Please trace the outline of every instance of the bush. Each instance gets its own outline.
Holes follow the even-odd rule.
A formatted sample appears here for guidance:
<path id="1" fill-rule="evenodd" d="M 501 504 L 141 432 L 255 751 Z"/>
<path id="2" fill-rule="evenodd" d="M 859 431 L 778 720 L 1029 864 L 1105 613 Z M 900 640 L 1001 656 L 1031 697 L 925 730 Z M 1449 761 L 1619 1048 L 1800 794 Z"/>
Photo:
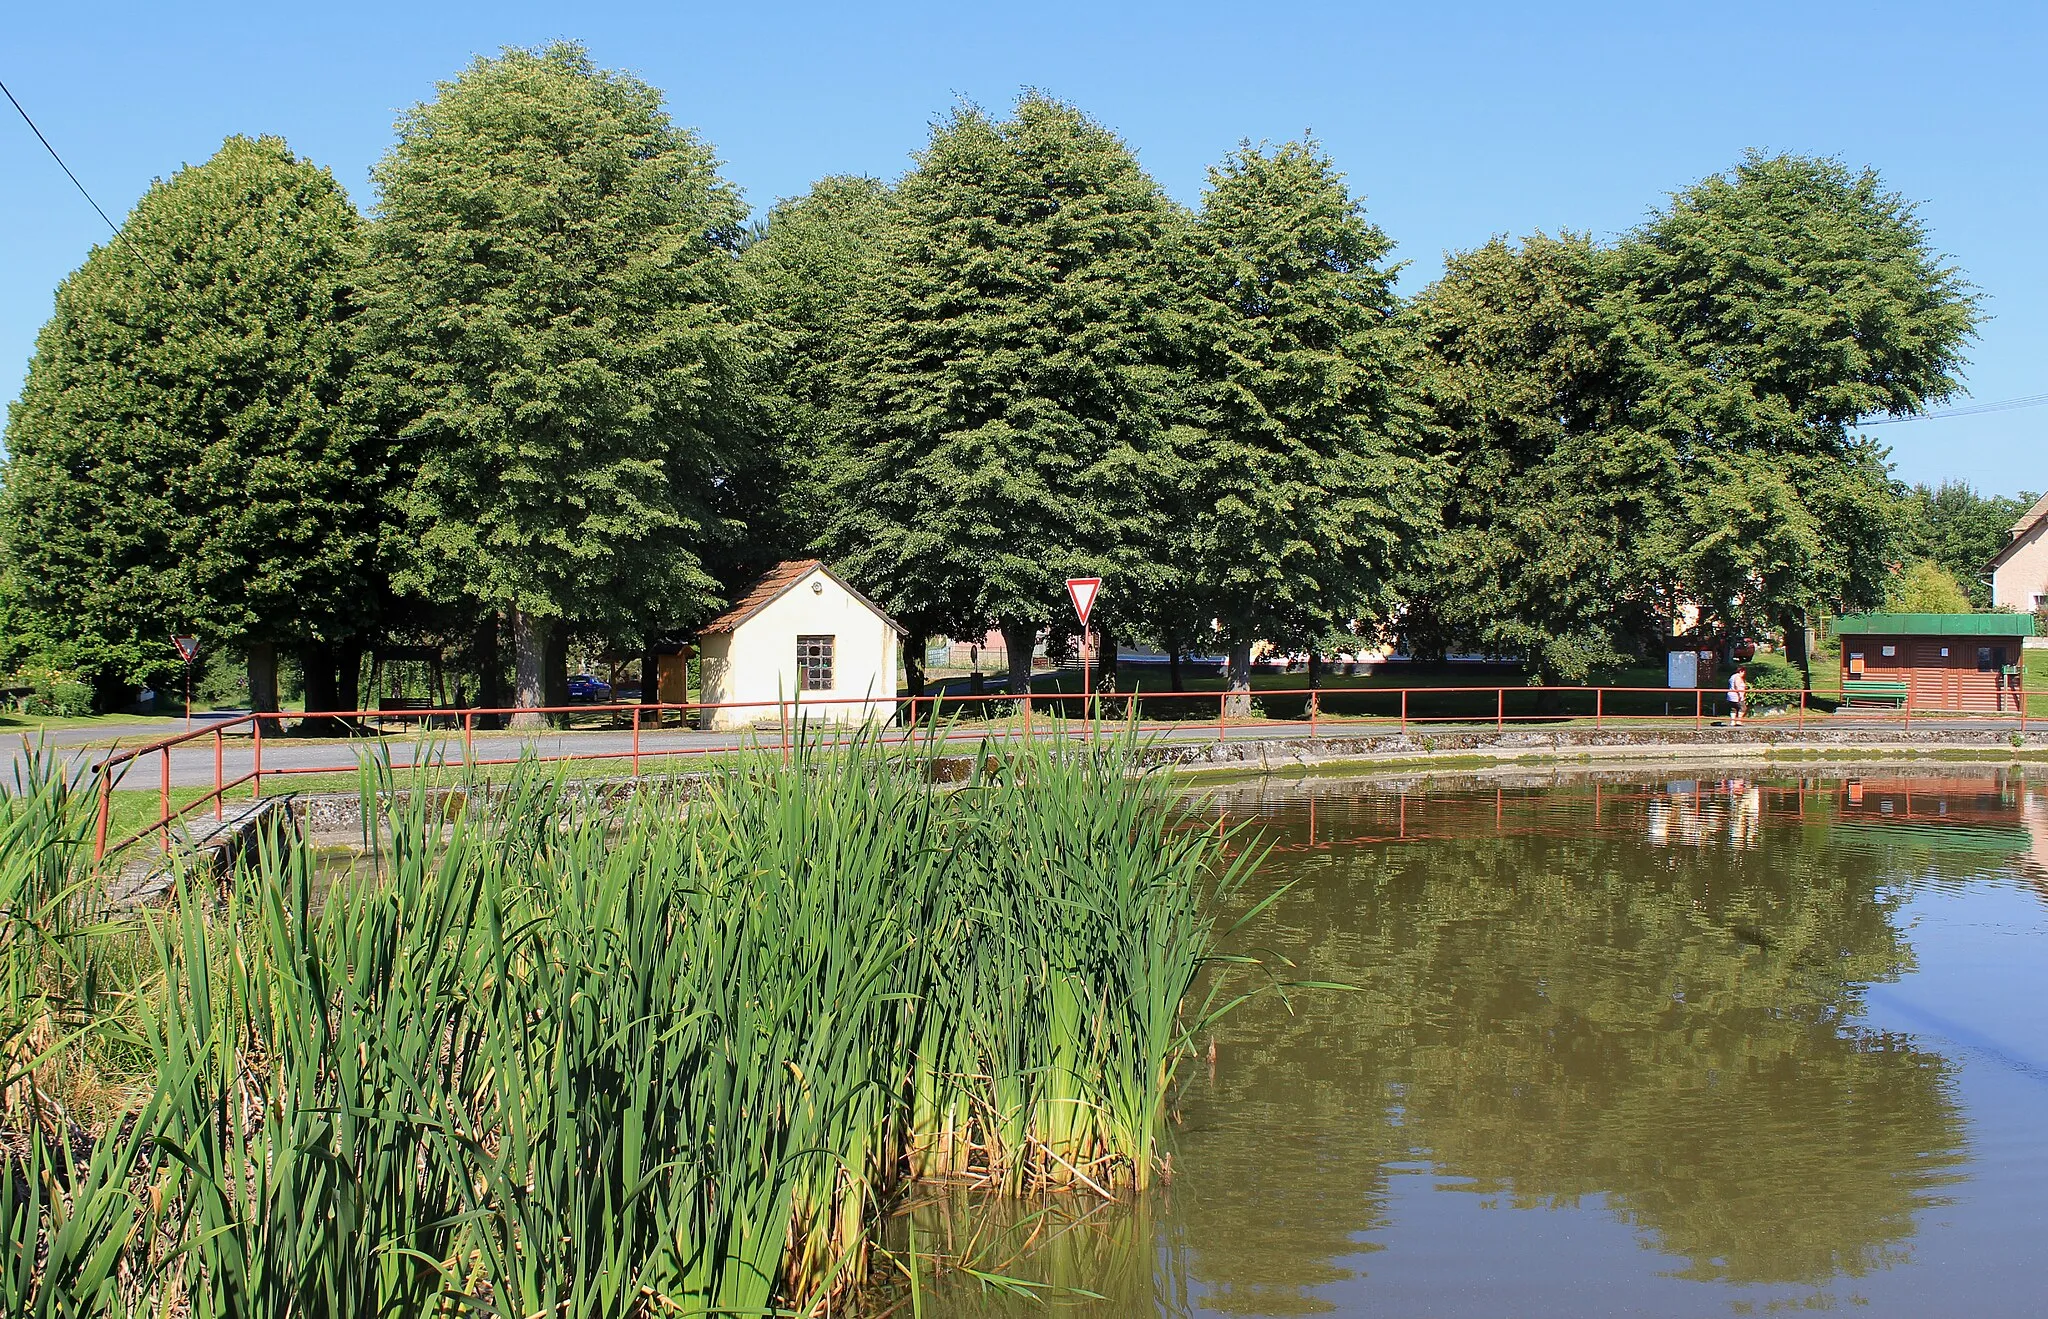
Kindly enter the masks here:
<path id="1" fill-rule="evenodd" d="M 92 714 L 92 688 L 76 672 L 45 666 L 28 665 L 18 670 L 6 680 L 9 687 L 30 689 L 29 694 L 19 699 L 21 712 L 29 715 L 78 717 Z"/>
<path id="2" fill-rule="evenodd" d="M 1749 708 L 1752 712 L 1761 713 L 1792 708 L 1798 704 L 1800 691 L 1804 685 L 1804 677 L 1799 669 L 1778 655 L 1762 654 L 1745 666 L 1750 686 Z"/>

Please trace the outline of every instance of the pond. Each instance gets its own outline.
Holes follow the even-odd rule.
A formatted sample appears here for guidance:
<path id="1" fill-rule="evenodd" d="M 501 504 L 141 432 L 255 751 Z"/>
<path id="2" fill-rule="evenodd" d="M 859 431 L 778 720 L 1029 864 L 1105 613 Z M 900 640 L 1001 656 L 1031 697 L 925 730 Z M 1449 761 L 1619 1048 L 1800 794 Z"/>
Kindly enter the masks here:
<path id="1" fill-rule="evenodd" d="M 923 1315 L 1732 1315 L 1853 1307 L 1866 1314 L 2041 1313 L 2039 1257 L 2048 1204 L 2048 777 L 2011 770 L 1914 769 L 1819 777 L 1538 776 L 1266 783 L 1211 792 L 1209 802 L 1272 847 L 1243 904 L 1291 884 L 1242 941 L 1293 963 L 1292 976 L 1347 982 L 1353 991 L 1301 990 L 1253 999 L 1217 1030 L 1180 1102 L 1170 1182 L 1135 1206 L 1069 1198 L 1012 1207 L 964 1195 L 929 1195 L 894 1225 L 899 1249 L 914 1223 L 920 1250 L 958 1256 L 985 1273 L 1047 1285 L 1032 1302 L 958 1272 L 923 1287 Z"/>

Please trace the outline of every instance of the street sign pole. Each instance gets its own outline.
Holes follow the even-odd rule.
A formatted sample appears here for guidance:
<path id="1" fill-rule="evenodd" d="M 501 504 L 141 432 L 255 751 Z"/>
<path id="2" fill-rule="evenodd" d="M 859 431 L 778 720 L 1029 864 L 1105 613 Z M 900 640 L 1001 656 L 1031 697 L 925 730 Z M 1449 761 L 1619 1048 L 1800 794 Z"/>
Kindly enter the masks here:
<path id="1" fill-rule="evenodd" d="M 187 729 L 191 727 L 192 715 L 191 669 L 199 651 L 199 638 L 194 635 L 173 635 L 172 640 L 182 660 L 184 669 L 185 705 L 185 722 Z"/>
<path id="2" fill-rule="evenodd" d="M 1101 588 L 1101 579 L 1096 577 L 1067 579 L 1066 586 L 1082 627 L 1081 638 L 1081 654 L 1083 673 L 1083 710 L 1085 735 L 1091 743 L 1093 734 L 1092 705 L 1093 700 L 1091 658 L 1089 651 L 1090 628 L 1089 623 L 1092 608 Z"/>

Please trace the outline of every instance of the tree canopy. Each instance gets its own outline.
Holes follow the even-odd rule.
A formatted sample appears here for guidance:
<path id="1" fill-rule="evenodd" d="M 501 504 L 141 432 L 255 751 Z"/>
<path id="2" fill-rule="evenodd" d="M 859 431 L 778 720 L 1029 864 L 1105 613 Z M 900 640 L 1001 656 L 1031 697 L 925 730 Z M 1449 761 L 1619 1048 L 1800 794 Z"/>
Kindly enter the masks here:
<path id="1" fill-rule="evenodd" d="M 351 353 L 346 329 L 361 219 L 330 173 L 294 155 L 280 138 L 229 137 L 213 157 L 153 185 L 110 242 L 63 282 L 7 426 L 4 534 L 22 604 L 67 663 L 96 675 L 108 704 L 136 684 L 160 681 L 178 668 L 170 634 L 186 631 L 252 652 L 252 700 L 273 709 L 271 647 L 349 634 L 361 619 L 372 562 L 382 461 L 376 446 L 347 403 Z"/>
<path id="2" fill-rule="evenodd" d="M 1181 491 L 1170 518 L 1174 588 L 1215 618 L 1221 639 L 1234 650 L 1234 686 L 1248 687 L 1249 644 L 1257 638 L 1314 644 L 1390 612 L 1392 581 L 1405 546 L 1426 542 L 1434 532 L 1438 491 L 1413 396 L 1387 237 L 1367 219 L 1330 160 L 1313 141 L 1266 149 L 1246 144 L 1211 171 L 1188 262 L 1193 293 L 1182 329 L 1190 359 L 1185 422 L 1174 433 L 1173 483 Z"/>
<path id="3" fill-rule="evenodd" d="M 1149 457 L 1169 420 L 1170 384 L 1160 328 L 1172 296 L 1162 253 L 1181 216 L 1118 138 L 1075 108 L 1035 93 L 1022 97 L 1008 120 L 965 106 L 937 125 L 914 170 L 897 186 L 854 307 L 858 336 L 848 355 L 849 418 L 830 476 L 818 541 L 887 606 L 908 618 L 969 634 L 994 622 L 1011 638 L 1013 683 L 1021 680 L 1033 633 L 1053 620 L 1063 578 L 1143 568 L 1152 501 L 1142 498 Z"/>
<path id="4" fill-rule="evenodd" d="M 572 618 L 617 632 L 671 626 L 704 614 L 721 592 L 701 562 L 706 546 L 737 533 L 719 512 L 715 489 L 749 444 L 748 368 L 732 256 L 746 212 L 705 145 L 669 120 L 657 91 L 628 75 L 598 69 L 580 46 L 557 44 L 480 60 L 400 121 L 398 142 L 372 174 L 381 194 L 365 275 L 363 332 L 371 369 L 366 387 L 402 441 L 405 474 L 395 489 L 399 588 L 428 596 L 461 595 L 513 616 L 520 703 L 542 704 L 544 651 L 558 621 Z"/>

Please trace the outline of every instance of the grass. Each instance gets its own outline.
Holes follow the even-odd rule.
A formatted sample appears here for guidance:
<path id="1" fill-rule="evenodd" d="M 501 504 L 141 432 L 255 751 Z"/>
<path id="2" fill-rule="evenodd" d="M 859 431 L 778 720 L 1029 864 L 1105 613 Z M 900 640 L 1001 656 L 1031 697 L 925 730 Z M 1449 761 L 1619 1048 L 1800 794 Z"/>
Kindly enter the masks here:
<path id="1" fill-rule="evenodd" d="M 90 810 L 44 762 L 0 806 L 0 931 L 9 1083 L 0 1106 L 0 1300 L 9 1314 L 393 1315 L 466 1310 L 502 1316 L 810 1313 L 867 1273 L 882 1207 L 908 1179 L 1021 1190 L 1143 1187 L 1155 1173 L 1157 1138 L 1192 1038 L 1232 1002 L 1220 978 L 1247 960 L 1221 955 L 1207 905 L 1255 862 L 1191 816 L 1162 778 L 1133 775 L 1135 744 L 981 744 L 967 779 L 942 786 L 930 756 L 869 740 L 728 758 L 690 790 L 643 783 L 599 812 L 575 809 L 563 777 L 524 765 L 495 792 L 435 798 L 377 767 L 357 787 L 381 805 L 369 874 L 330 885 L 311 846 L 269 837 L 220 889 L 188 880 L 167 914 L 117 918 L 91 906 Z M 67 1059 L 101 1071 L 102 1106 L 87 1120 L 54 1080 Z"/>

